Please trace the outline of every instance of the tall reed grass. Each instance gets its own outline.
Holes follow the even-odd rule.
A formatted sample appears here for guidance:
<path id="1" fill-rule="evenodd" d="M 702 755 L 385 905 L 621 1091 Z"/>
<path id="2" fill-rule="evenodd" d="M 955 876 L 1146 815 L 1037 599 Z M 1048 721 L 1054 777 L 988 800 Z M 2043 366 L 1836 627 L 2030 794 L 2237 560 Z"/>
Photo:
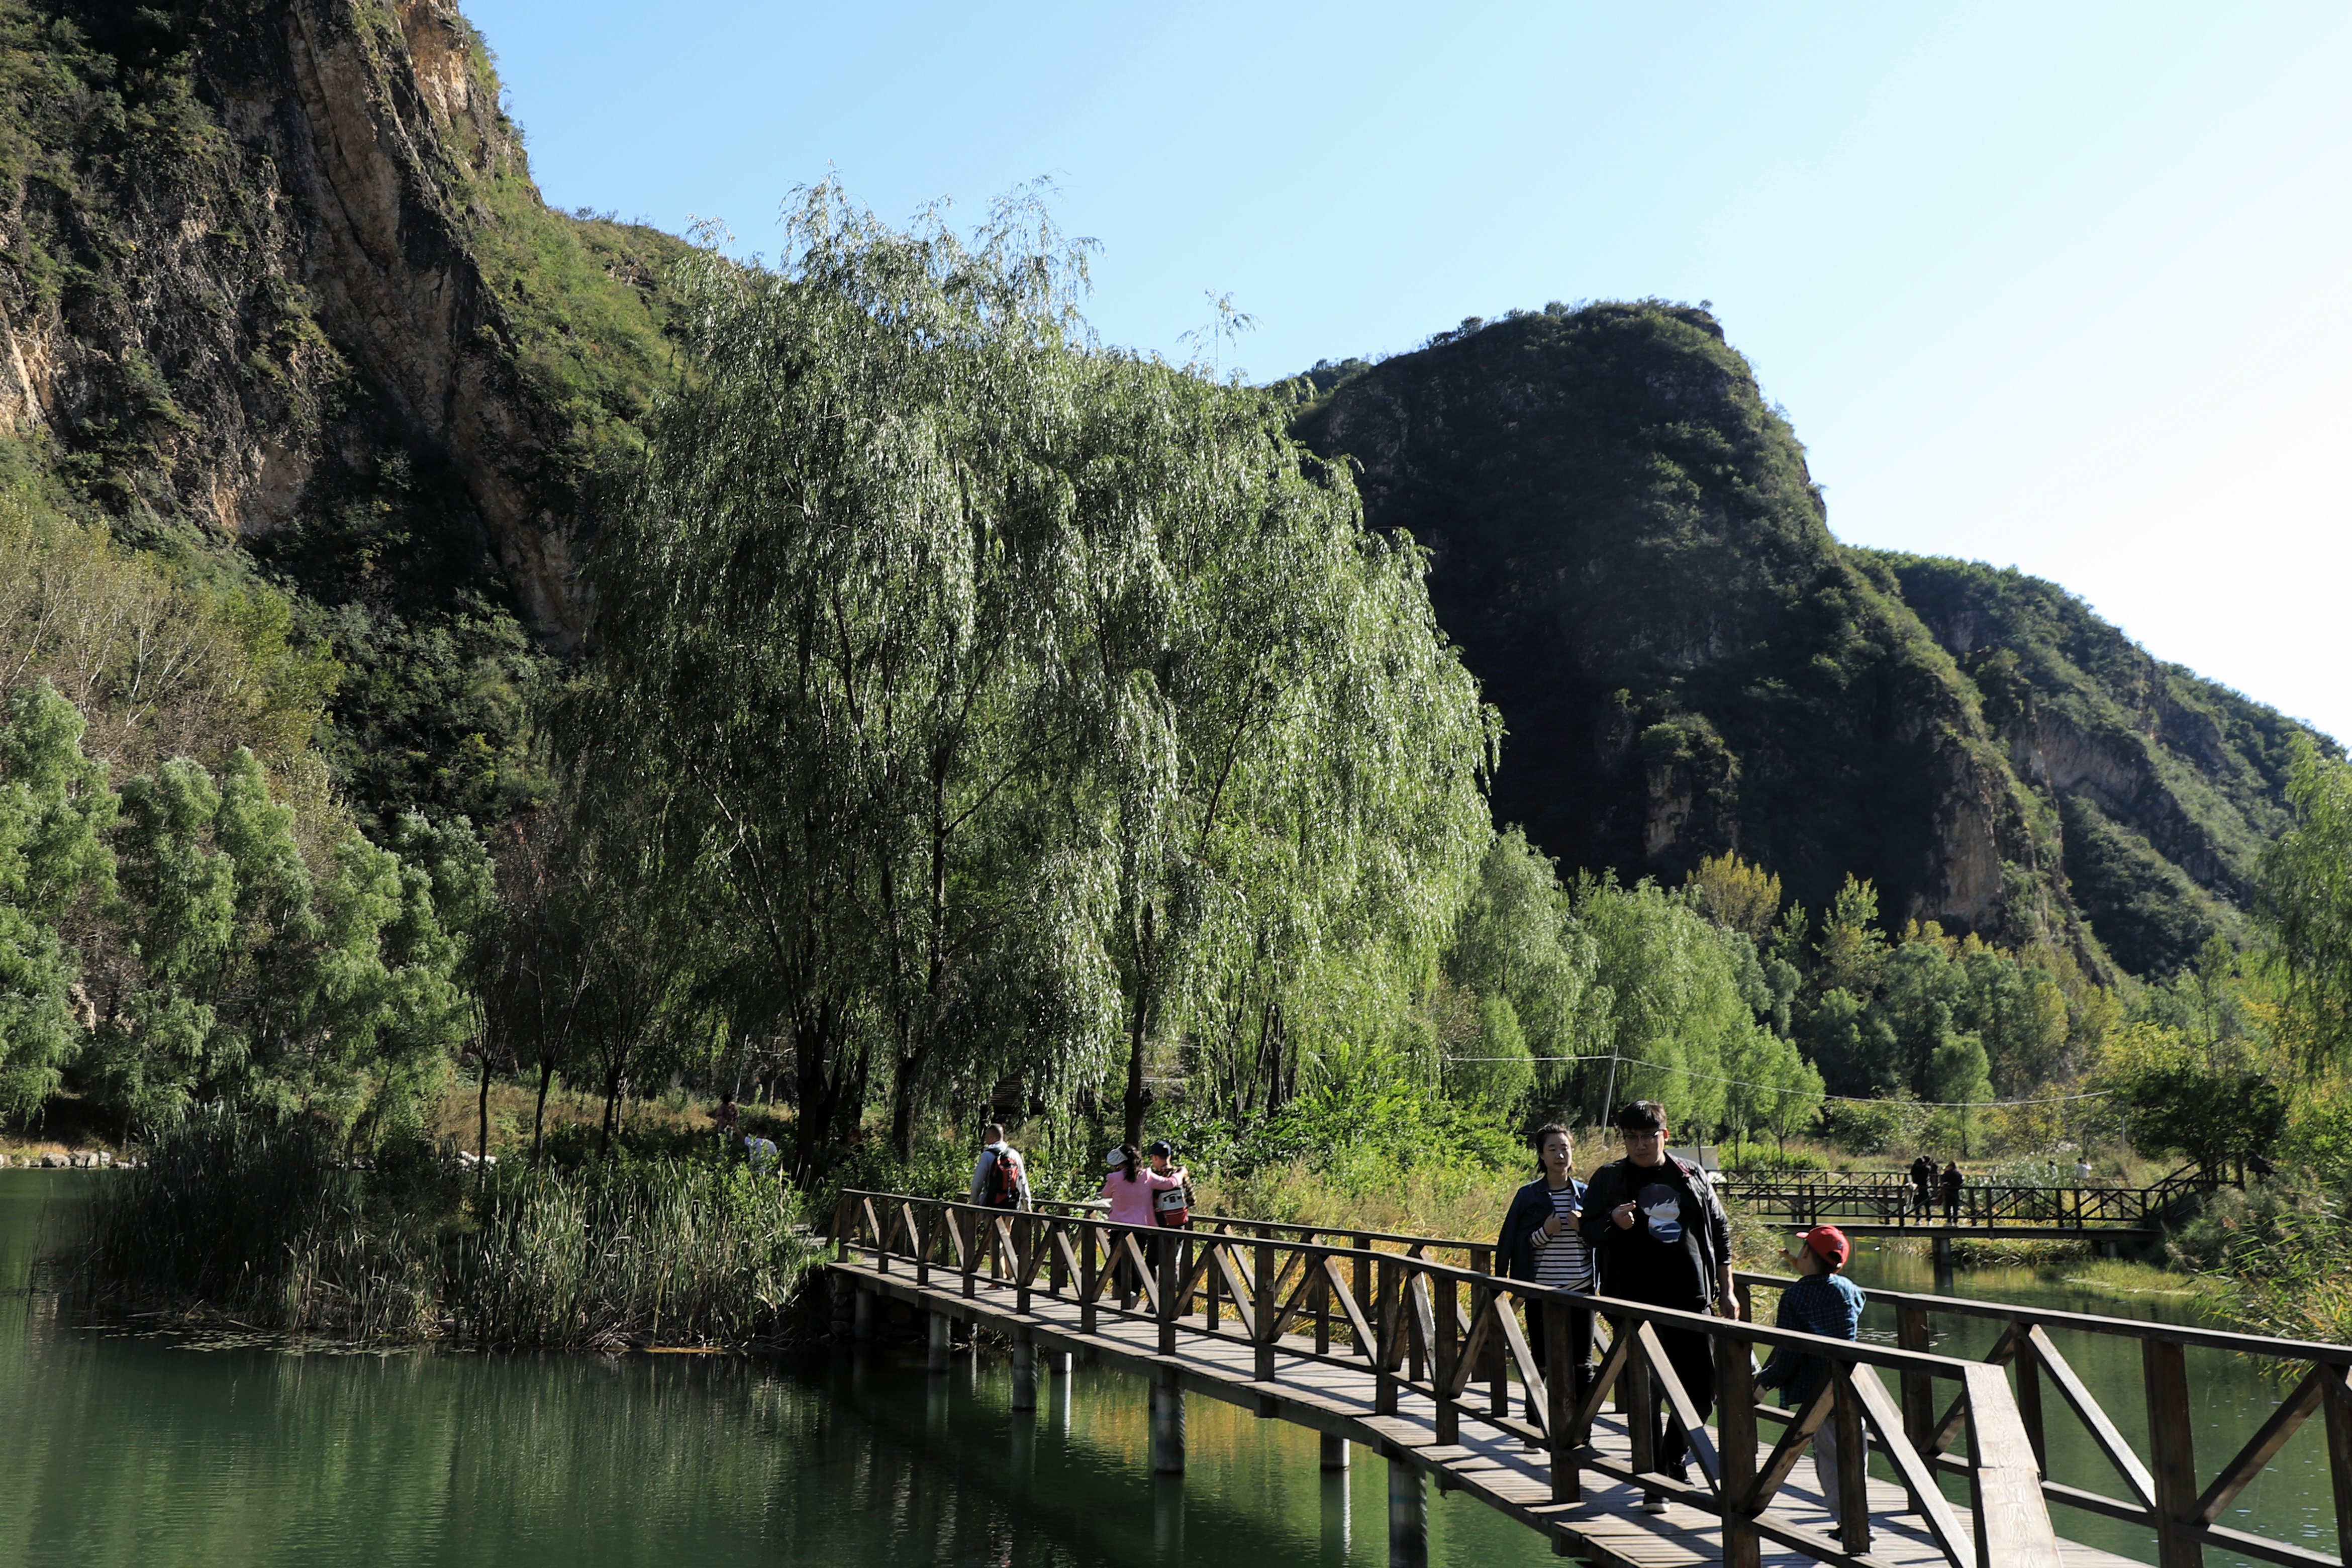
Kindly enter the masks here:
<path id="1" fill-rule="evenodd" d="M 736 1343 L 770 1329 L 817 1258 L 793 1192 L 742 1167 L 685 1160 L 616 1163 L 571 1173 L 505 1168 L 484 1182 L 425 1144 L 389 1150 L 363 1168 L 340 1160 L 319 1129 L 224 1116 L 196 1118 L 157 1146 L 147 1163 L 110 1182 L 97 1203 L 84 1279 L 100 1310 L 159 1306 L 224 1318 L 251 1328 L 355 1337 L 460 1338 L 483 1346 L 612 1347 L 630 1343 Z"/>

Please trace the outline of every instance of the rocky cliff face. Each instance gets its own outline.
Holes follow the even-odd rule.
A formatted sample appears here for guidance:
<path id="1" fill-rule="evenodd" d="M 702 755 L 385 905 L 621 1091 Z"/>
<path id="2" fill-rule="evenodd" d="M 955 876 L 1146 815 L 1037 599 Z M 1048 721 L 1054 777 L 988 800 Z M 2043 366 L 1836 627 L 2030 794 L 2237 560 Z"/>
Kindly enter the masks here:
<path id="1" fill-rule="evenodd" d="M 451 0 L 245 0 L 134 7 L 103 0 L 0 0 L 8 56 L 0 87 L 0 426 L 33 446 L 124 534 L 152 538 L 236 571 L 253 562 L 303 591 L 323 635 L 360 673 L 338 705 L 351 784 L 383 799 L 496 808 L 436 783 L 451 749 L 512 749 L 514 661 L 577 647 L 585 618 L 575 572 L 585 483 L 600 447 L 634 438 L 629 424 L 660 370 L 658 261 L 683 247 L 669 237 L 550 213 L 541 204 L 483 46 Z"/>
<path id="2" fill-rule="evenodd" d="M 250 9 L 31 13 L 18 26 L 46 28 L 45 83 L 61 98 L 76 84 L 113 99 L 52 148 L 81 164 L 68 191 L 30 171 L 1 219 L 12 253 L 33 247 L 66 276 L 60 286 L 21 266 L 5 274 L 9 379 L 0 408 L 15 429 L 42 428 L 71 450 L 102 458 L 100 481 L 241 540 L 267 538 L 322 501 L 322 468 L 372 468 L 386 451 L 411 451 L 447 466 L 466 515 L 449 521 L 493 555 L 530 625 L 558 647 L 576 638 L 580 624 L 568 538 L 575 499 L 547 482 L 547 457 L 565 434 L 517 379 L 509 328 L 468 244 L 467 188 L 521 172 L 520 151 L 472 33 L 454 5 L 436 0 L 301 0 Z M 65 43 L 77 20 L 86 49 Z M 28 104 L 69 116 L 72 104 Z"/>
<path id="3" fill-rule="evenodd" d="M 1495 808 L 1566 863 L 1676 879 L 1703 856 L 1734 849 L 1781 873 L 1795 896 L 1819 910 L 1849 870 L 1877 881 L 1885 911 L 2013 942 L 2063 935 L 2075 925 L 2059 873 L 2060 827 L 2020 784 L 1968 678 L 1907 608 L 1894 574 L 1836 545 L 1795 438 L 1704 312 L 1648 303 L 1519 315 L 1365 371 L 1307 410 L 1300 430 L 1320 452 L 1354 458 L 1371 523 L 1408 531 L 1433 552 L 1432 594 L 1440 617 L 1508 727 Z"/>
<path id="4" fill-rule="evenodd" d="M 2237 938 L 2252 898 L 2260 850 L 2287 826 L 2284 786 L 2300 726 L 2273 710 L 2150 656 L 2054 584 L 1964 562 L 1883 553 L 1869 559 L 1896 577 L 1902 595 L 1982 692 L 1984 713 L 2017 775 L 2062 823 L 2064 864 L 2072 892 L 2120 963 L 2144 973 L 2168 973 L 2185 963 L 2210 935 Z"/>

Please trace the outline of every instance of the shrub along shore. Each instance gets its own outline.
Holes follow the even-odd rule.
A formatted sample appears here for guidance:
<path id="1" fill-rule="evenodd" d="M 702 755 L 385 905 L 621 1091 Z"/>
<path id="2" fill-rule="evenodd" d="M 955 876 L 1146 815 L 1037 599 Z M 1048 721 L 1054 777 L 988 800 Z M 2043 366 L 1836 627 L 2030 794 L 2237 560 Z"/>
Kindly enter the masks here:
<path id="1" fill-rule="evenodd" d="M 341 1160 L 319 1128 L 224 1116 L 193 1120 L 99 1193 L 83 1279 L 92 1307 L 104 1313 L 160 1312 L 278 1331 L 362 1339 L 447 1340 L 483 1348 L 620 1348 L 643 1344 L 741 1345 L 777 1336 L 787 1307 L 817 1258 L 793 1191 L 737 1162 L 627 1154 L 583 1168 L 468 1167 L 428 1143 L 394 1148 L 363 1163 Z"/>

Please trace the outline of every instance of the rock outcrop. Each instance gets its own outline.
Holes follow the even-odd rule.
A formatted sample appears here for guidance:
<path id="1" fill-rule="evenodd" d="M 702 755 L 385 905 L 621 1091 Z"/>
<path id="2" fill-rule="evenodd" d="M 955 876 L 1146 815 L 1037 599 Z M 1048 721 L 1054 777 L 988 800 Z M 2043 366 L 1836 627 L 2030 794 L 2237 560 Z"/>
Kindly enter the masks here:
<path id="1" fill-rule="evenodd" d="M 517 331 L 478 254 L 498 186 L 529 178 L 479 40 L 449 0 L 282 0 L 253 6 L 21 8 L 20 113 L 37 150 L 0 215 L 9 267 L 0 268 L 0 419 L 16 431 L 46 433 L 111 510 L 136 518 L 195 521 L 219 537 L 258 542 L 365 487 L 390 458 L 440 478 L 438 526 L 493 563 L 488 577 L 548 647 L 572 647 L 583 626 L 572 547 L 579 498 L 551 458 L 572 438 L 568 421 L 520 372 Z"/>
<path id="2" fill-rule="evenodd" d="M 1796 896 L 1818 910 L 1849 870 L 1877 881 L 1886 911 L 2015 941 L 2036 935 L 2042 900 L 2018 901 L 2018 885 L 2047 883 L 2056 866 L 1964 676 L 1904 605 L 1891 576 L 1859 566 L 1832 540 L 1798 444 L 1711 318 L 1697 310 L 1639 303 L 1516 317 L 1368 370 L 1307 411 L 1299 428 L 1319 452 L 1353 458 L 1371 524 L 1408 531 L 1430 551 L 1436 614 L 1507 725 L 1495 809 L 1567 864 L 1676 879 L 1704 856 L 1735 849 L 1780 871 Z"/>

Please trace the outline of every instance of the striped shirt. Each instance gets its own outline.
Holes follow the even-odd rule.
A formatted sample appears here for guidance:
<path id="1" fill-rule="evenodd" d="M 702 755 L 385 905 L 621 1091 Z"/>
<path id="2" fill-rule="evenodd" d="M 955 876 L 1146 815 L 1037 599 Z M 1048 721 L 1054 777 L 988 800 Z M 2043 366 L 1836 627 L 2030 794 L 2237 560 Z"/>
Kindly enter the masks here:
<path id="1" fill-rule="evenodd" d="M 1560 1233 L 1553 1237 L 1538 1226 L 1530 1238 L 1534 1249 L 1538 1283 L 1544 1288 L 1585 1292 L 1591 1289 L 1591 1257 L 1589 1246 L 1579 1233 L 1575 1215 L 1580 1202 L 1577 1189 L 1573 1184 L 1549 1193 L 1555 1214 L 1560 1222 Z"/>

